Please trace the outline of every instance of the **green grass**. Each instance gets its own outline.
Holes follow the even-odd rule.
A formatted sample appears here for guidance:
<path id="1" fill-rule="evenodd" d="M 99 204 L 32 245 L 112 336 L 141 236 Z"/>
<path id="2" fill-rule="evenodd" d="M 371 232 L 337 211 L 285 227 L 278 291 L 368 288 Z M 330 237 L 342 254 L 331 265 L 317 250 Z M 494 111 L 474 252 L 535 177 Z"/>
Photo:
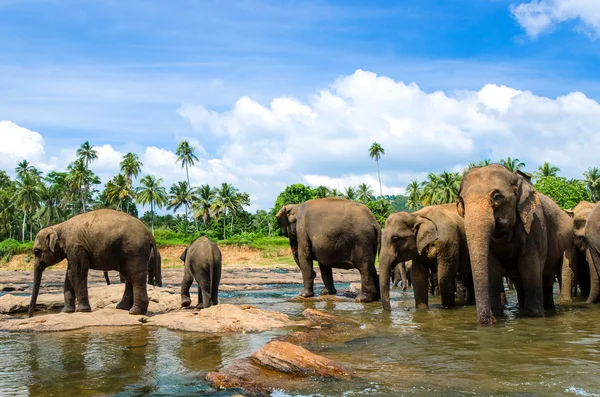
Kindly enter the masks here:
<path id="1" fill-rule="evenodd" d="M 13 239 L 8 239 L 0 242 L 0 263 L 6 263 L 11 259 L 13 255 L 21 254 L 31 252 L 33 246 L 33 242 L 28 242 L 22 243 L 17 241 Z"/>

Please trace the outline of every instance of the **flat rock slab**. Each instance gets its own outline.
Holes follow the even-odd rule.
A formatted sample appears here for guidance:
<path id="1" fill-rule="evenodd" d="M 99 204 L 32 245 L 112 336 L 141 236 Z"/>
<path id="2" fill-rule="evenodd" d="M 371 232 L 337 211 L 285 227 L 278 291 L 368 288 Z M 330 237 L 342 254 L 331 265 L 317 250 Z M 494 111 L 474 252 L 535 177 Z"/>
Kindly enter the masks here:
<path id="1" fill-rule="evenodd" d="M 108 308 L 89 313 L 63 313 L 47 315 L 23 319 L 4 320 L 0 321 L 0 331 L 25 332 L 37 332 L 66 331 L 75 330 L 88 327 L 111 326 L 126 326 L 141 325 L 142 316 L 138 316 L 130 315 L 127 311 Z"/>
<path id="2" fill-rule="evenodd" d="M 267 331 L 273 328 L 278 328 L 297 324 L 286 315 L 278 312 L 262 310 L 249 305 L 242 305 L 220 304 L 215 306 L 195 312 L 188 310 L 184 310 L 176 312 L 157 315 L 148 318 L 148 325 L 165 326 L 171 330 L 207 333 L 217 333 L 246 332 L 250 333 Z"/>

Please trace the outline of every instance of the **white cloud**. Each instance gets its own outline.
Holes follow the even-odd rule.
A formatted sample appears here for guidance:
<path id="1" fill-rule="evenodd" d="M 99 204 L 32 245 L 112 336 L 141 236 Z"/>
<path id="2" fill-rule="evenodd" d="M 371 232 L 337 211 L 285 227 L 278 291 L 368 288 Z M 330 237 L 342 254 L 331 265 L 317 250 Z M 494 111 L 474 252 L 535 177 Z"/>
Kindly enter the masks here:
<path id="1" fill-rule="evenodd" d="M 384 194 L 402 193 L 411 179 L 423 180 L 429 172 L 460 171 L 467 163 L 489 158 L 495 161 L 506 156 L 517 157 L 528 164 L 525 170 L 532 171 L 545 160 L 559 166 L 563 175 L 578 178 L 587 168 L 599 165 L 597 155 L 600 150 L 600 104 L 578 91 L 554 98 L 544 97 L 509 87 L 487 84 L 477 91 L 443 92 L 425 92 L 415 84 L 407 84 L 358 69 L 354 74 L 341 77 L 306 101 L 283 96 L 265 105 L 248 97 L 242 97 L 228 110 L 218 112 L 193 104 L 183 105 L 178 112 L 195 128 L 188 138 L 198 149 L 199 161 L 189 170 L 192 185 L 230 183 L 253 196 L 252 210 L 271 207 L 277 195 L 287 184 L 302 183 L 342 188 L 367 182 L 377 194 L 379 189 L 375 162 L 368 157 L 368 148 L 375 140 L 385 148 L 385 154 L 379 163 Z M 176 160 L 175 152 L 156 146 L 147 146 L 137 151 L 144 165 L 142 173 L 162 177 L 167 188 L 177 181 L 185 179 L 185 171 Z M 90 166 L 105 181 L 117 173 L 124 150 L 98 142 L 99 159 Z M 41 136 L 32 142 L 42 142 L 37 150 L 38 162 L 60 169 L 74 158 L 74 149 L 65 149 L 52 159 L 43 157 L 43 142 Z M 202 143 L 211 138 L 212 146 L 205 150 Z"/>
<path id="2" fill-rule="evenodd" d="M 595 38 L 600 35 L 600 2 L 596 0 L 532 0 L 532 1 L 520 4 L 516 6 L 511 6 L 511 11 L 517 21 L 526 31 L 529 36 L 536 37 L 545 32 L 549 31 L 557 24 L 572 20 L 578 20 L 579 24 L 578 29 L 583 31 L 591 37 Z"/>
<path id="3" fill-rule="evenodd" d="M 14 167 L 18 161 L 25 159 L 31 160 L 41 160 L 44 155 L 44 141 L 41 135 L 37 132 L 21 127 L 10 121 L 5 120 L 0 122 L 0 166 L 7 168 Z"/>

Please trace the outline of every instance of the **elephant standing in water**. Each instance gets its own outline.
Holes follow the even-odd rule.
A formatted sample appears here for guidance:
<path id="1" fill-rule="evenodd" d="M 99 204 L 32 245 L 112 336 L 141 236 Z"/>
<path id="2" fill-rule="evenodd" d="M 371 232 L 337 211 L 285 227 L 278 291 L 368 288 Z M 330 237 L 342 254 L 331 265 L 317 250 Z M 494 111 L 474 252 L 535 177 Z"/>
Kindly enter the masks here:
<path id="1" fill-rule="evenodd" d="M 398 212 L 391 215 L 387 219 L 382 238 L 380 260 L 379 264 L 382 300 L 383 309 L 390 310 L 389 295 L 389 283 L 385 275 L 390 273 L 397 263 L 412 260 L 411 277 L 414 293 L 416 308 L 428 308 L 428 296 L 430 284 L 429 273 L 436 275 L 442 300 L 443 307 L 455 307 L 455 278 L 459 270 L 467 279 L 468 299 L 474 304 L 474 297 L 468 251 L 463 222 L 456 212 L 455 204 L 446 204 L 426 207 L 414 213 Z"/>
<path id="2" fill-rule="evenodd" d="M 561 264 L 564 252 L 573 242 L 573 224 L 571 218 L 548 197 L 535 191 L 529 177 L 519 171 L 513 173 L 500 165 L 471 168 L 463 177 L 457 199 L 457 211 L 464 221 L 474 281 L 478 321 L 481 324 L 493 324 L 495 319 L 492 313 L 497 314 L 502 312 L 501 296 L 502 276 L 506 275 L 514 282 L 520 307 L 529 316 L 544 316 L 544 310 L 553 308 L 553 283 L 555 275 Z"/>
<path id="3" fill-rule="evenodd" d="M 594 266 L 596 274 L 600 274 L 600 205 L 596 204 L 588 215 L 584 235 L 587 246 L 587 258 L 590 264 Z"/>
<path id="4" fill-rule="evenodd" d="M 276 216 L 282 232 L 288 236 L 293 255 L 302 273 L 304 288 L 298 295 L 305 297 L 314 297 L 314 279 L 316 275 L 313 269 L 313 261 L 317 260 L 325 287 L 320 295 L 333 294 L 337 292 L 334 286 L 332 268 L 358 269 L 361 275 L 361 293 L 357 298 L 357 302 L 370 302 L 380 299 L 378 276 L 375 267 L 375 262 L 379 249 L 381 233 L 381 228 L 371 211 L 365 205 L 340 198 L 323 198 L 310 200 L 302 204 L 289 204 L 282 207 Z M 386 280 L 388 285 L 391 279 L 388 272 Z"/>
<path id="5" fill-rule="evenodd" d="M 400 282 L 402 283 L 402 291 L 406 291 L 408 286 L 412 285 L 411 276 L 411 269 L 412 265 L 411 261 L 407 267 L 407 262 L 402 262 L 395 266 L 392 275 L 392 283 L 394 287 L 397 287 Z"/>
<path id="6" fill-rule="evenodd" d="M 599 277 L 592 260 L 589 256 L 588 247 L 585 235 L 587 219 L 595 204 L 586 201 L 582 201 L 571 211 L 566 211 L 573 219 L 574 243 L 566 250 L 562 270 L 562 278 L 560 300 L 561 305 L 572 301 L 572 296 L 576 296 L 577 286 L 579 285 L 582 296 L 587 297 L 587 303 L 594 303 L 598 298 L 600 294 Z"/>
<path id="7" fill-rule="evenodd" d="M 197 308 L 203 308 L 205 309 L 218 304 L 218 289 L 221 277 L 222 265 L 222 255 L 217 245 L 205 237 L 200 237 L 193 242 L 189 247 L 185 249 L 180 258 L 184 263 L 184 276 L 181 285 L 181 307 L 187 307 L 191 305 L 190 288 L 195 278 L 198 285 L 198 303 Z"/>
<path id="8" fill-rule="evenodd" d="M 87 278 L 89 269 L 108 271 L 117 270 L 124 277 L 126 282 L 124 294 L 117 308 L 127 310 L 132 314 L 146 314 L 149 302 L 146 287 L 149 266 L 155 263 L 155 241 L 149 229 L 138 219 L 124 213 L 109 209 L 101 209 L 79 215 L 59 224 L 42 229 L 37 235 L 33 247 L 35 260 L 33 289 L 29 309 L 29 317 L 33 315 L 35 308 L 43 271 L 48 267 L 56 264 L 66 258 L 68 263 L 64 286 L 64 304 L 63 312 L 91 312 L 87 287 Z"/>

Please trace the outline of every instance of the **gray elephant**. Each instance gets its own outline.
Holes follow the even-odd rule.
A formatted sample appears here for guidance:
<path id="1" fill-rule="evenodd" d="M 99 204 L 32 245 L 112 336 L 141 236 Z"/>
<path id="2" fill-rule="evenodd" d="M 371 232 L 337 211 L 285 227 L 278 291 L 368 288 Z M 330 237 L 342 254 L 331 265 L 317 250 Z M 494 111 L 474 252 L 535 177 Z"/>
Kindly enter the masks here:
<path id="1" fill-rule="evenodd" d="M 148 269 L 148 284 L 151 285 L 162 287 L 161 261 L 161 256 L 160 252 L 154 244 L 155 261 L 151 262 Z M 108 271 L 104 271 L 104 277 L 107 285 L 111 285 L 110 279 Z M 124 277 L 120 274 L 120 281 L 122 284 L 126 282 Z"/>
<path id="2" fill-rule="evenodd" d="M 588 215 L 585 230 L 585 241 L 587 245 L 586 257 L 589 263 L 593 265 L 596 271 L 596 274 L 600 274 L 600 204 L 596 204 Z"/>
<path id="3" fill-rule="evenodd" d="M 222 269 L 222 255 L 217 245 L 205 237 L 200 237 L 193 242 L 189 247 L 185 249 L 180 258 L 184 263 L 184 274 L 181 286 L 181 307 L 187 307 L 191 305 L 190 288 L 195 278 L 198 285 L 198 303 L 197 308 L 203 308 L 205 309 L 218 304 L 218 292 Z"/>
<path id="4" fill-rule="evenodd" d="M 580 287 L 581 295 L 587 298 L 587 303 L 594 303 L 598 298 L 600 294 L 599 276 L 594 266 L 592 261 L 586 258 L 589 254 L 585 234 L 587 219 L 595 204 L 586 201 L 582 201 L 571 211 L 566 211 L 573 219 L 573 232 L 574 230 L 573 244 L 566 250 L 563 263 L 561 275 L 562 280 L 561 285 L 560 304 L 572 303 L 572 296 L 576 296 L 577 292 L 577 286 Z"/>
<path id="5" fill-rule="evenodd" d="M 88 270 L 118 270 L 126 280 L 125 292 L 117 308 L 127 310 L 132 314 L 146 314 L 149 302 L 146 287 L 149 266 L 155 261 L 155 243 L 152 234 L 140 220 L 127 214 L 109 209 L 101 209 L 78 215 L 62 223 L 42 229 L 37 235 L 33 247 L 35 261 L 33 289 L 29 309 L 29 317 L 33 315 L 40 287 L 43 271 L 48 267 L 56 264 L 66 258 L 68 263 L 64 286 L 64 304 L 63 312 L 91 312 L 88 295 L 87 284 Z"/>
<path id="6" fill-rule="evenodd" d="M 310 200 L 302 204 L 289 204 L 282 207 L 276 216 L 282 233 L 288 236 L 293 255 L 302 273 L 304 288 L 298 295 L 305 297 L 314 297 L 314 279 L 316 275 L 313 269 L 313 261 L 317 261 L 325 287 L 320 295 L 333 294 L 337 292 L 334 286 L 332 268 L 357 269 L 361 275 L 361 294 L 355 299 L 359 302 L 370 302 L 380 299 L 378 277 L 375 267 L 375 262 L 379 249 L 381 233 L 381 228 L 371 211 L 365 205 L 340 198 L 323 198 Z M 387 284 L 390 280 L 390 274 L 387 272 Z"/>
<path id="7" fill-rule="evenodd" d="M 471 273 L 466 239 L 464 230 L 463 219 L 459 217 L 454 204 L 445 204 L 426 207 L 414 213 L 404 212 L 397 212 L 388 217 L 383 233 L 379 266 L 381 278 L 382 307 L 390 311 L 389 294 L 389 283 L 383 275 L 388 274 L 398 262 L 412 260 L 411 275 L 416 307 L 428 308 L 428 293 L 430 285 L 435 286 L 435 282 L 430 283 L 429 274 L 437 277 L 443 307 L 455 307 L 455 277 L 459 271 L 470 280 Z M 467 282 L 469 298 L 473 301 L 473 291 L 472 282 Z"/>
<path id="8" fill-rule="evenodd" d="M 501 294 L 502 276 L 506 275 L 514 282 L 520 307 L 528 316 L 544 316 L 544 309 L 554 308 L 552 289 L 555 275 L 561 265 L 563 254 L 572 242 L 573 236 L 572 219 L 549 198 L 535 190 L 528 175 L 518 171 L 513 173 L 500 165 L 494 165 L 472 168 L 463 177 L 457 199 L 457 211 L 464 221 L 474 281 L 478 322 L 482 324 L 494 324 L 494 314 L 502 313 Z"/>

